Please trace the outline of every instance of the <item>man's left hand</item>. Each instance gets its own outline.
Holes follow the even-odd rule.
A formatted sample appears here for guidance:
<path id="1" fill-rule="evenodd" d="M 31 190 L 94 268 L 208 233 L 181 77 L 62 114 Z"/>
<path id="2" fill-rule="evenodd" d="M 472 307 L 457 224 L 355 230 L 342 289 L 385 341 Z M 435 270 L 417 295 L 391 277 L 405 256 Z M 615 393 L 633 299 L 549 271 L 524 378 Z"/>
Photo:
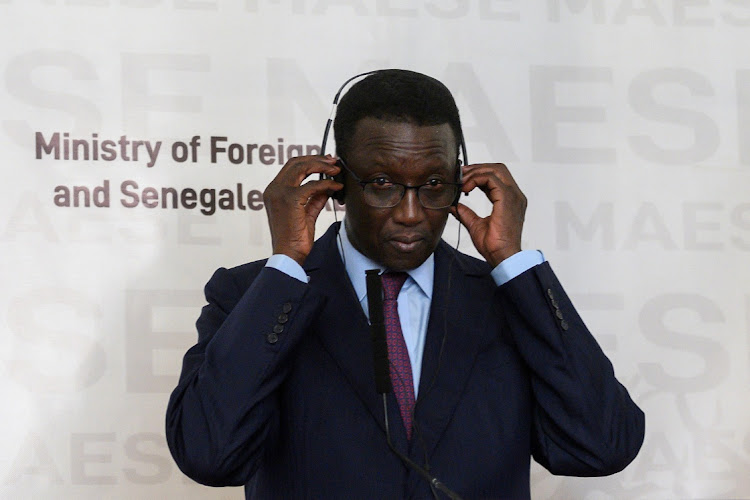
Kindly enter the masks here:
<path id="1" fill-rule="evenodd" d="M 492 210 L 489 216 L 481 218 L 472 209 L 461 203 L 451 209 L 452 212 L 467 229 L 476 248 L 489 264 L 494 267 L 502 261 L 521 250 L 521 236 L 527 203 L 527 199 L 521 191 L 505 165 L 501 163 L 468 165 L 463 167 L 463 192 L 468 193 L 477 187 L 484 192 L 492 204 Z"/>

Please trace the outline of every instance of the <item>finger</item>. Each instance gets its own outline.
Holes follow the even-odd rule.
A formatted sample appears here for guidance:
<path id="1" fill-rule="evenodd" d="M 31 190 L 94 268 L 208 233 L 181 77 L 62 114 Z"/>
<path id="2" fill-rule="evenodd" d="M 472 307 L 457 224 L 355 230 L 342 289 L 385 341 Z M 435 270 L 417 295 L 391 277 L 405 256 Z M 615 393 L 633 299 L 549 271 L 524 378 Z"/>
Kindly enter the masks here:
<path id="1" fill-rule="evenodd" d="M 328 177 L 332 177 L 339 173 L 341 169 L 338 165 L 335 164 L 335 160 L 331 162 L 316 159 L 314 160 L 305 162 L 294 167 L 290 171 L 292 182 L 296 185 L 300 185 L 304 180 L 310 176 L 318 174 L 320 179 L 324 179 Z"/>
<path id="2" fill-rule="evenodd" d="M 309 222 L 311 226 L 313 226 L 323 208 L 324 208 L 329 198 L 328 194 L 316 194 L 309 198 L 305 208 L 307 212 L 307 217 Z"/>
<path id="3" fill-rule="evenodd" d="M 302 204 L 307 204 L 309 199 L 318 196 L 329 197 L 334 192 L 341 190 L 344 186 L 342 184 L 331 179 L 324 179 L 322 180 L 312 180 L 293 190 L 295 199 L 302 201 Z"/>
<path id="4" fill-rule="evenodd" d="M 340 172 L 340 168 L 335 163 L 337 158 L 326 156 L 304 156 L 294 158 L 288 161 L 279 172 L 273 182 L 278 182 L 287 185 L 300 185 L 304 179 L 313 174 L 324 174 L 330 176 L 334 176 Z"/>
<path id="5" fill-rule="evenodd" d="M 493 170 L 475 170 L 470 175 L 465 178 L 463 190 L 469 192 L 477 187 L 484 192 L 491 202 L 499 201 L 505 196 L 523 197 L 523 194 L 516 184 L 506 184 Z"/>
<path id="6" fill-rule="evenodd" d="M 457 218 L 462 225 L 464 225 L 471 233 L 471 228 L 480 218 L 472 209 L 462 203 L 458 203 L 455 207 L 451 209 L 451 213 Z"/>
<path id="7" fill-rule="evenodd" d="M 491 173 L 474 173 L 470 176 L 466 176 L 463 181 L 463 185 L 462 190 L 467 193 L 477 188 L 484 192 L 490 199 L 498 198 L 504 190 L 516 188 L 503 183 L 501 179 Z M 496 193 L 492 194 L 494 190 Z"/>
<path id="8" fill-rule="evenodd" d="M 496 163 L 492 164 L 478 164 L 470 165 L 464 168 L 464 181 L 478 175 L 494 175 L 504 184 L 518 188 L 517 184 L 506 165 L 501 163 Z"/>

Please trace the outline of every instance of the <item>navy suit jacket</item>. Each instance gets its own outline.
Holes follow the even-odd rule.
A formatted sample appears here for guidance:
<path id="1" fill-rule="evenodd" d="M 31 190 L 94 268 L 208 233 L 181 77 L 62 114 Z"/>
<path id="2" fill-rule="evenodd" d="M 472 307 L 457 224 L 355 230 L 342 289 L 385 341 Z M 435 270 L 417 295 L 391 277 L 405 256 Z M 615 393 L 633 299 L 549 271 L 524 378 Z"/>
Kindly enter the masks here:
<path id="1" fill-rule="evenodd" d="M 368 323 L 346 274 L 336 244 L 337 224 L 316 242 L 303 267 L 311 279 L 307 285 L 259 262 L 217 271 L 204 289 L 208 301 L 197 322 L 199 342 L 186 353 L 180 380 L 169 401 L 166 424 L 169 447 L 182 472 L 206 485 L 245 485 L 247 498 L 432 498 L 427 481 L 402 463 L 386 446 L 382 398 L 376 394 Z M 435 280 L 412 438 L 407 441 L 394 395 L 387 396 L 394 445 L 464 498 L 529 498 L 529 455 L 553 473 L 580 476 L 607 475 L 621 470 L 636 456 L 644 436 L 644 415 L 615 378 L 612 366 L 583 323 L 548 264 L 539 265 L 497 288 L 486 263 L 462 254 L 441 242 L 435 252 Z"/>

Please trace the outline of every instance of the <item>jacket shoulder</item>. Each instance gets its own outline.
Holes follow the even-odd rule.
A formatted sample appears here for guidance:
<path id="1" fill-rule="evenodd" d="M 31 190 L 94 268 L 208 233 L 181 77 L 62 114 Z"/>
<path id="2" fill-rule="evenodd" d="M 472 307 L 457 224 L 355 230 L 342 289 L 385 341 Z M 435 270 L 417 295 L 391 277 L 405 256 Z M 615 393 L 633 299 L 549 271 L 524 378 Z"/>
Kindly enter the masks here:
<path id="1" fill-rule="evenodd" d="M 222 268 L 226 276 L 230 277 L 236 284 L 242 288 L 247 288 L 257 276 L 267 263 L 268 259 L 263 259 L 228 268 Z"/>
<path id="2" fill-rule="evenodd" d="M 231 310 L 242 295 L 253 283 L 265 266 L 267 259 L 264 259 L 229 268 L 220 267 L 216 269 L 204 288 L 204 295 L 209 303 L 215 303 L 227 311 Z"/>

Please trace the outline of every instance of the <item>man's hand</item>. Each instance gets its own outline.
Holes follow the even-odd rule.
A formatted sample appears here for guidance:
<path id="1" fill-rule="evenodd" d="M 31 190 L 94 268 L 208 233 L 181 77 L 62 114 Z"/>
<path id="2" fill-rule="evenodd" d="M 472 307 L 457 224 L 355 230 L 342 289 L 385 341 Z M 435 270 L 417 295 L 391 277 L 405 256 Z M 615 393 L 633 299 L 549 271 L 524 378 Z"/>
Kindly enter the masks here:
<path id="1" fill-rule="evenodd" d="M 329 196 L 334 192 L 342 189 L 343 185 L 330 179 L 314 180 L 301 185 L 304 179 L 310 175 L 322 173 L 331 176 L 337 174 L 341 168 L 335 165 L 336 159 L 330 155 L 324 156 L 303 156 L 290 159 L 282 168 L 263 193 L 263 198 L 268 218 L 272 240 L 273 254 L 286 254 L 302 266 L 314 243 L 315 223 Z"/>
<path id="2" fill-rule="evenodd" d="M 519 188 L 505 165 L 499 163 L 468 165 L 463 167 L 463 186 L 462 191 L 467 193 L 477 188 L 483 191 L 493 205 L 490 216 L 481 218 L 470 208 L 460 203 L 450 211 L 458 217 L 460 222 L 467 228 L 476 248 L 489 264 L 494 267 L 502 261 L 521 250 L 521 236 L 527 203 L 526 198 Z"/>

